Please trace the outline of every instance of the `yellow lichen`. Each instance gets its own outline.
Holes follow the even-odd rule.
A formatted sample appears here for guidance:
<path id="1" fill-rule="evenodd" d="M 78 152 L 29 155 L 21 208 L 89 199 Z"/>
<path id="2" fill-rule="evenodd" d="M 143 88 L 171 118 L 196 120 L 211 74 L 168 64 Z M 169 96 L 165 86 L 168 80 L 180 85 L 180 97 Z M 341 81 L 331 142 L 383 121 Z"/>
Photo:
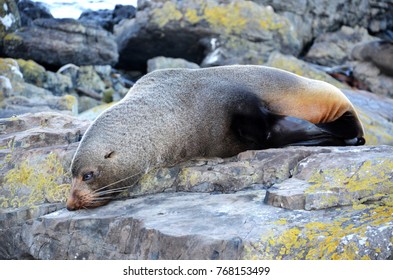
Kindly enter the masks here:
<path id="1" fill-rule="evenodd" d="M 197 11 L 193 9 L 190 9 L 188 8 L 185 14 L 185 19 L 192 24 L 195 24 L 201 21 L 202 19 L 202 17 L 198 16 Z"/>
<path id="2" fill-rule="evenodd" d="M 40 164 L 32 164 L 27 160 L 23 161 L 14 168 L 8 171 L 4 178 L 4 183 L 0 188 L 2 188 L 2 193 L 9 193 L 5 196 L 0 197 L 0 207 L 16 207 L 31 206 L 39 203 L 50 202 L 58 202 L 65 201 L 66 194 L 69 190 L 70 186 L 69 184 L 64 184 L 65 178 L 68 177 L 56 154 L 51 153 Z"/>
<path id="3" fill-rule="evenodd" d="M 366 209 L 362 210 L 361 222 L 355 222 L 351 219 L 347 217 L 339 218 L 331 222 L 311 222 L 288 229 L 280 233 L 272 232 L 250 247 L 246 247 L 246 253 L 245 258 L 250 259 L 345 259 L 349 260 L 358 259 L 368 259 L 375 254 L 381 253 L 384 248 L 374 247 L 370 247 L 370 243 L 365 235 L 366 231 L 373 227 L 392 225 L 393 221 L 393 208 L 390 204 L 393 199 L 393 195 L 389 195 L 385 205 L 367 205 Z M 365 239 L 364 244 L 369 248 L 361 253 L 360 243 L 355 240 Z M 368 251 L 368 255 L 363 253 Z"/>
<path id="4" fill-rule="evenodd" d="M 156 24 L 160 27 L 162 28 L 163 27 L 171 21 L 179 21 L 183 16 L 183 14 L 179 11 L 174 3 L 168 1 L 167 0 L 162 7 L 153 11 L 153 19 Z"/>

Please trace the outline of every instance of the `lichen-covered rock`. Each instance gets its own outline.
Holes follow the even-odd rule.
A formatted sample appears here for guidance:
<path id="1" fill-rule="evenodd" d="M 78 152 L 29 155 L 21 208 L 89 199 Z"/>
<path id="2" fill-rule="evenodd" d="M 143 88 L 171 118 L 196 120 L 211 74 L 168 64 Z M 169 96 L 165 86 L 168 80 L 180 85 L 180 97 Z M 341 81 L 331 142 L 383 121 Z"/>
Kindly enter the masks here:
<path id="1" fill-rule="evenodd" d="M 12 118 L 0 119 L 0 208 L 16 208 L 35 205 L 47 202 L 64 202 L 69 187 L 70 179 L 68 172 L 72 156 L 82 135 L 87 128 L 89 122 L 76 119 L 70 116 L 53 113 L 39 113 L 35 114 L 28 114 Z"/>
<path id="2" fill-rule="evenodd" d="M 305 57 L 305 60 L 316 64 L 328 66 L 332 66 L 341 65 L 345 63 L 349 60 L 351 51 L 354 46 L 359 43 L 371 41 L 375 40 L 376 38 L 368 34 L 367 30 L 361 27 L 357 27 L 353 28 L 346 26 L 342 26 L 340 30 L 336 32 L 325 33 L 317 37 L 310 49 Z"/>
<path id="3" fill-rule="evenodd" d="M 214 0 L 206 2 L 197 0 L 177 1 L 161 1 L 157 0 L 140 3 L 135 19 L 126 20 L 115 26 L 114 31 L 119 48 L 120 56 L 119 64 L 124 67 L 130 66 L 141 69 L 146 69 L 145 61 L 156 56 L 179 57 L 190 61 L 199 63 L 204 57 L 203 48 L 211 56 L 210 52 L 222 52 L 220 59 L 209 65 L 218 65 L 234 63 L 251 64 L 259 64 L 265 59 L 271 51 L 277 49 L 287 53 L 299 54 L 301 47 L 295 30 L 287 19 L 276 14 L 269 8 L 260 6 L 248 1 L 234 1 L 226 3 L 220 3 Z M 213 38 L 220 42 L 220 50 L 212 49 L 208 50 L 204 41 L 210 42 Z"/>
<path id="4" fill-rule="evenodd" d="M 42 68 L 38 65 L 34 63 L 26 63 L 21 70 L 17 61 L 9 58 L 4 59 L 0 58 L 0 81 L 2 82 L 0 94 L 0 117 L 4 118 L 31 112 L 56 111 L 66 112 L 76 114 L 78 109 L 78 101 L 73 95 L 54 96 L 53 93 L 47 90 L 25 82 L 22 71 L 25 71 L 28 79 L 34 77 L 39 80 L 39 77 L 44 73 Z M 45 82 L 44 85 L 48 83 L 48 75 L 47 74 L 42 76 Z M 34 65 L 33 69 L 37 69 L 37 72 L 31 70 L 28 65 Z"/>
<path id="5" fill-rule="evenodd" d="M 16 58 L 31 59 L 41 64 L 51 65 L 60 67 L 68 63 L 73 63 L 79 65 L 87 65 L 104 64 L 113 65 L 117 63 L 118 59 L 117 45 L 112 34 L 96 26 L 89 25 L 85 25 L 75 20 L 69 19 L 36 19 L 32 26 L 26 27 L 7 35 L 4 39 L 4 52 L 7 56 Z"/>
<path id="6" fill-rule="evenodd" d="M 270 56 L 268 60 L 264 65 L 274 67 L 281 69 L 291 72 L 304 77 L 315 79 L 324 81 L 334 85 L 339 88 L 348 88 L 346 85 L 336 80 L 329 75 L 324 72 L 301 60 L 293 56 L 288 55 L 284 55 L 278 52 L 273 52 Z"/>
<path id="7" fill-rule="evenodd" d="M 46 71 L 44 67 L 35 62 L 31 60 L 26 61 L 22 59 L 17 59 L 18 64 L 23 75 L 25 82 L 29 83 L 42 88 L 46 89 L 52 92 L 56 96 L 62 96 L 66 94 L 74 93 L 73 88 L 73 84 L 70 78 L 67 76 L 49 71 Z"/>

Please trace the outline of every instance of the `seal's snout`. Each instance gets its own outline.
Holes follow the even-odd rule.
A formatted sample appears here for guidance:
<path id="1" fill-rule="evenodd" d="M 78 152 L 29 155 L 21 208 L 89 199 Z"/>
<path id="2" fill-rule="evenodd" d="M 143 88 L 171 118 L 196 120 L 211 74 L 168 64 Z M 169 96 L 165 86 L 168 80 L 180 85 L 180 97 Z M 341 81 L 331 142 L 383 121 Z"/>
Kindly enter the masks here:
<path id="1" fill-rule="evenodd" d="M 77 210 L 83 208 L 82 198 L 79 191 L 73 190 L 67 200 L 66 205 L 67 210 L 72 211 Z"/>

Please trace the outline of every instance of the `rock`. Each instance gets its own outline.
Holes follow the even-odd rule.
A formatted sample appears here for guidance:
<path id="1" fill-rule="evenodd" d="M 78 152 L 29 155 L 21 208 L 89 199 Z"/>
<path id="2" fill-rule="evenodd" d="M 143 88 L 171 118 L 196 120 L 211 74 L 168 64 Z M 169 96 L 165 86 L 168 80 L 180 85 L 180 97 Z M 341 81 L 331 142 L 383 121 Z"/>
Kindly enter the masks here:
<path id="1" fill-rule="evenodd" d="M 0 119 L 0 208 L 16 208 L 41 204 L 47 202 L 64 202 L 69 188 L 70 178 L 68 172 L 71 160 L 81 136 L 88 127 L 89 122 L 77 119 L 73 117 L 56 113 L 45 113 L 27 114 L 16 117 Z"/>
<path id="2" fill-rule="evenodd" d="M 69 64 L 58 70 L 58 74 L 64 75 L 71 79 L 75 90 L 79 95 L 78 100 L 79 108 L 79 112 L 83 112 L 90 109 L 103 104 L 103 102 L 109 103 L 120 100 L 125 96 L 128 91 L 121 75 L 114 73 L 114 70 L 108 65 L 82 66 L 79 67 L 71 64 Z"/>
<path id="3" fill-rule="evenodd" d="M 381 40 L 374 41 L 358 44 L 354 46 L 351 52 L 351 58 L 355 60 L 360 61 L 370 62 L 378 68 L 382 74 L 384 74 L 393 77 L 393 67 L 391 63 L 393 56 L 393 42 Z"/>
<path id="4" fill-rule="evenodd" d="M 216 1 L 203 2 L 198 0 L 189 0 L 185 1 L 149 1 L 138 5 L 139 9 L 134 19 L 123 21 L 114 27 L 114 31 L 120 54 L 119 65 L 125 68 L 146 69 L 146 60 L 158 56 L 182 58 L 192 62 L 199 63 L 207 56 L 212 56 L 211 51 L 221 53 L 220 57 L 214 60 L 209 60 L 209 65 L 219 65 L 238 63 L 245 64 L 259 64 L 265 60 L 270 52 L 277 49 L 285 53 L 298 54 L 301 48 L 296 32 L 293 27 L 287 19 L 276 14 L 271 9 L 246 1 L 236 1 L 228 3 L 220 3 Z M 210 43 L 213 39 L 218 42 L 219 50 L 207 49 L 205 41 Z"/>
<path id="5" fill-rule="evenodd" d="M 103 111 L 109 108 L 115 104 L 117 103 L 115 102 L 111 102 L 113 103 L 107 103 L 99 105 L 84 111 L 78 115 L 78 117 L 79 119 L 92 121 L 96 119 Z"/>
<path id="6" fill-rule="evenodd" d="M 78 20 L 81 22 L 86 22 L 92 24 L 97 24 L 108 31 L 113 32 L 113 26 L 120 22 L 124 19 L 130 19 L 135 17 L 136 12 L 136 8 L 130 5 L 116 5 L 114 10 L 100 10 L 96 11 L 88 10 L 83 12 L 80 16 Z"/>
<path id="7" fill-rule="evenodd" d="M 264 0 L 252 0 L 262 5 L 270 5 L 280 15 L 284 16 L 290 20 L 304 44 L 310 42 L 319 35 L 331 31 L 336 31 L 343 25 L 351 27 L 360 26 L 367 29 L 372 33 L 382 33 L 393 28 L 393 7 L 390 0 L 374 1 L 376 0 L 354 0 L 350 2 L 343 0 L 328 1 L 326 0 L 298 0 L 294 1 Z"/>
<path id="8" fill-rule="evenodd" d="M 61 90 L 60 85 L 64 85 L 64 83 L 55 83 L 57 75 L 53 74 L 56 78 L 51 77 L 50 73 L 45 71 L 43 67 L 32 62 L 22 61 L 18 61 L 22 65 L 22 69 L 16 60 L 10 59 L 0 59 L 0 67 L 2 76 L 2 90 L 0 93 L 0 117 L 3 118 L 30 112 L 57 111 L 66 112 L 76 114 L 78 107 L 77 99 L 74 96 L 65 94 L 59 97 L 54 95 L 51 91 L 44 89 L 46 87 Z M 32 84 L 25 82 L 21 69 L 25 73 L 28 80 L 34 81 L 38 84 L 42 83 L 43 89 Z M 66 82 L 65 86 L 70 86 Z"/>
<path id="9" fill-rule="evenodd" d="M 71 79 L 67 76 L 49 71 L 46 71 L 44 67 L 31 60 L 25 61 L 27 60 L 19 59 L 17 61 L 24 78 L 25 82 L 41 87 L 50 91 L 56 96 L 61 96 L 74 93 L 73 89 L 73 85 Z"/>
<path id="10" fill-rule="evenodd" d="M 18 8 L 14 0 L 0 0 L 0 53 L 2 52 L 3 44 L 3 39 L 8 33 L 12 33 L 13 32 L 21 26 L 20 18 L 20 14 L 19 13 Z"/>
<path id="11" fill-rule="evenodd" d="M 278 52 L 273 52 L 270 56 L 266 64 L 264 65 L 278 68 L 306 77 L 310 78 L 324 81 L 334 85 L 339 88 L 349 88 L 346 85 L 336 80 L 327 74 L 323 71 L 318 69 L 304 61 L 300 60 L 293 56 L 288 55 L 284 55 Z"/>
<path id="12" fill-rule="evenodd" d="M 151 72 L 158 69 L 173 68 L 181 68 L 196 69 L 200 68 L 198 64 L 193 63 L 183 59 L 177 58 L 168 58 L 160 56 L 161 57 L 156 57 L 148 60 L 147 63 L 147 72 Z"/>
<path id="13" fill-rule="evenodd" d="M 392 147 L 385 146 L 377 147 L 295 147 L 249 152 L 239 155 L 232 163 L 237 161 L 243 165 L 252 158 L 256 162 L 260 159 L 268 161 L 269 155 L 276 155 L 284 157 L 289 153 L 299 156 L 293 165 L 293 176 L 314 185 L 315 190 L 321 187 L 318 182 L 326 182 L 325 188 L 343 172 L 353 172 L 344 180 L 352 180 L 348 186 L 349 191 L 359 181 L 361 187 L 356 192 L 365 196 L 363 201 L 355 194 L 351 205 L 317 210 L 289 210 L 271 206 L 263 203 L 266 191 L 262 189 L 251 189 L 230 193 L 212 195 L 207 193 L 167 192 L 132 199 L 112 201 L 109 205 L 89 210 L 81 210 L 76 214 L 63 209 L 47 214 L 43 211 L 42 215 L 26 223 L 19 222 L 17 228 L 5 227 L 12 241 L 1 243 L 2 258 L 23 258 L 27 256 L 34 259 L 239 259 L 243 258 L 276 259 L 390 259 L 393 252 L 391 241 L 393 230 L 393 187 L 390 181 L 392 174 L 392 167 L 384 166 L 383 173 L 378 173 L 378 158 L 384 159 L 391 164 Z M 339 157 L 338 166 L 345 167 L 345 170 L 337 170 L 337 174 L 327 172 L 335 163 Z M 6 210 L 1 220 L 8 214 L 12 224 L 17 213 Z M 371 185 L 362 184 L 367 176 L 367 170 L 371 171 Z M 366 189 L 374 193 L 376 201 L 368 200 Z M 336 180 L 337 186 L 345 192 L 345 181 Z M 345 193 L 335 190 L 332 184 L 331 191 L 345 198 Z M 229 165 L 231 161 L 225 160 L 217 165 Z M 325 201 L 323 197 L 313 195 L 317 201 Z M 280 168 L 280 161 L 276 161 L 275 167 Z M 324 187 L 316 192 L 326 192 Z M 288 173 L 286 180 L 293 180 Z M 350 163 L 344 164 L 346 159 L 350 159 Z M 313 180 L 318 176 L 324 180 Z M 373 191 L 372 186 L 380 186 Z M 255 162 L 249 161 L 250 166 Z M 328 162 L 331 166 L 324 166 Z M 12 245 L 14 249 L 7 248 Z"/>
<path id="14" fill-rule="evenodd" d="M 352 59 L 351 64 L 353 68 L 353 76 L 366 85 L 371 91 L 377 94 L 393 97 L 393 68 L 391 64 L 391 59 L 393 59 L 393 43 L 386 41 L 372 41 L 370 42 L 356 45 L 352 50 L 351 55 Z"/>
<path id="15" fill-rule="evenodd" d="M 16 2 L 21 16 L 21 22 L 22 26 L 31 26 L 33 21 L 36 19 L 43 18 L 53 18 L 53 17 L 48 8 L 48 6 L 41 2 L 35 2 L 28 0 L 20 0 Z"/>
<path id="16" fill-rule="evenodd" d="M 104 64 L 113 65 L 117 63 L 118 57 L 117 46 L 112 35 L 108 32 L 97 27 L 82 24 L 75 20 L 69 19 L 37 19 L 32 26 L 26 27 L 8 35 L 3 39 L 6 43 L 4 47 L 4 53 L 8 56 L 17 58 L 30 59 L 42 64 L 60 67 L 66 64 L 71 63 L 78 65 L 87 65 Z"/>
<path id="17" fill-rule="evenodd" d="M 393 130 L 392 123 L 393 113 L 391 109 L 393 105 L 393 100 L 382 96 L 378 96 L 369 92 L 361 91 L 343 90 L 343 91 L 356 108 L 365 130 L 365 137 L 368 145 L 393 145 Z"/>
<path id="18" fill-rule="evenodd" d="M 83 11 L 78 20 L 78 21 L 83 23 L 87 23 L 91 25 L 95 25 L 95 24 L 110 32 L 113 30 L 113 26 L 112 19 L 113 11 L 108 9 L 104 9 L 106 10 L 96 10 L 98 11 L 89 10 Z"/>
<path id="19" fill-rule="evenodd" d="M 345 64 L 349 60 L 349 56 L 352 49 L 357 43 L 372 41 L 376 39 L 376 37 L 370 36 L 367 31 L 367 30 L 361 27 L 357 27 L 353 28 L 345 26 L 342 26 L 340 30 L 336 32 L 332 32 L 323 34 L 317 37 L 310 49 L 305 57 L 305 60 L 316 64 L 329 66 L 333 66 Z"/>

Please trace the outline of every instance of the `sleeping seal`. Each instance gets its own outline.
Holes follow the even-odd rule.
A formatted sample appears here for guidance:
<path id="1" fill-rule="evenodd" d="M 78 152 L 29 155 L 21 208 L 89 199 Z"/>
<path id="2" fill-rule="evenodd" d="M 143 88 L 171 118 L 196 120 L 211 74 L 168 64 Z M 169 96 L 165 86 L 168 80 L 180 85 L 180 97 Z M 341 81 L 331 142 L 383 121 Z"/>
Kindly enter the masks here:
<path id="1" fill-rule="evenodd" d="M 135 182 L 146 172 L 154 168 L 173 165 L 197 157 L 228 157 L 250 149 L 262 149 L 292 145 L 364 145 L 363 129 L 353 106 L 340 90 L 325 82 L 304 78 L 285 71 L 263 66 L 224 66 L 220 67 L 193 70 L 185 69 L 171 69 L 154 71 L 140 79 L 121 102 L 105 111 L 94 121 L 84 135 L 75 154 L 71 165 L 72 179 L 71 193 L 67 202 L 67 209 L 73 210 L 100 206 L 108 202 L 114 195 Z"/>

